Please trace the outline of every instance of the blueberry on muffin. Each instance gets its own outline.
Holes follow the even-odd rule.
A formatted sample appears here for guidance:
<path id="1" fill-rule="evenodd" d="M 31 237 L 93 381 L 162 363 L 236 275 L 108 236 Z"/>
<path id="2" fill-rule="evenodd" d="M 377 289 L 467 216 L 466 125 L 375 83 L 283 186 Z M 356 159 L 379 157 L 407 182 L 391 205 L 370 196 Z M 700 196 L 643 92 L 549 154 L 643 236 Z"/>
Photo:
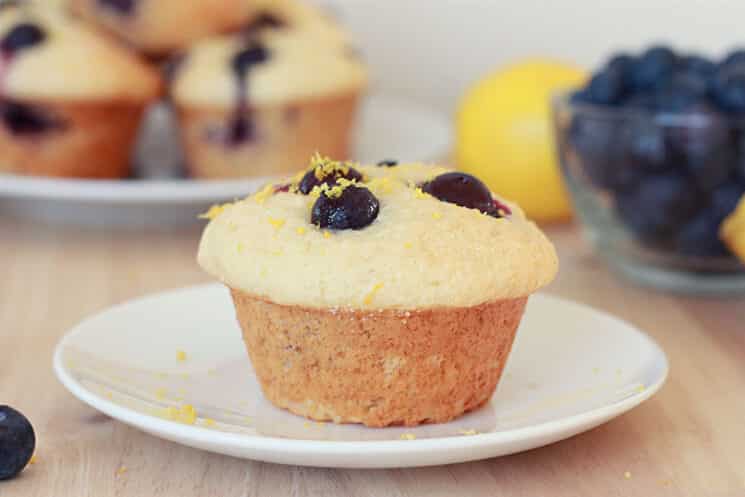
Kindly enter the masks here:
<path id="1" fill-rule="evenodd" d="M 477 178 L 438 167 L 414 164 L 380 167 L 336 162 L 316 156 L 307 171 L 271 185 L 245 200 L 212 208 L 197 257 L 203 269 L 229 286 L 247 349 L 265 396 L 276 405 L 312 419 L 373 426 L 404 425 L 448 421 L 486 403 L 495 391 L 529 296 L 554 278 L 558 265 L 554 247 L 518 207 L 494 196 Z M 310 192 L 301 186 L 308 173 L 317 179 Z"/>
<path id="2" fill-rule="evenodd" d="M 137 133 L 141 115 L 145 107 L 160 92 L 160 80 L 156 73 L 132 54 L 97 34 L 75 19 L 56 9 L 29 4 L 23 7 L 7 6 L 0 11 L 0 172 L 50 176 L 102 178 L 122 177 L 128 174 L 130 150 Z"/>

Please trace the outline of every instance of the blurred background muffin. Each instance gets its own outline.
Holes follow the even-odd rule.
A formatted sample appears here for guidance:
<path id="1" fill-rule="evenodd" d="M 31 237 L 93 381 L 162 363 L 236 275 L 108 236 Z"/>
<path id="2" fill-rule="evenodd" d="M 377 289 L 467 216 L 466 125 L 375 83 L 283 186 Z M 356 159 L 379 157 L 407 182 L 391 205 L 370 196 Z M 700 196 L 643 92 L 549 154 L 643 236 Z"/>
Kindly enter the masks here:
<path id="1" fill-rule="evenodd" d="M 255 11 L 256 2 L 244 0 L 67 0 L 72 10 L 86 20 L 115 35 L 137 49 L 151 56 L 161 57 L 186 47 L 192 42 L 209 35 L 237 29 L 244 25 Z"/>
<path id="2" fill-rule="evenodd" d="M 237 34 L 207 39 L 194 45 L 185 55 L 173 77 L 170 93 L 178 113 L 188 169 L 193 176 L 204 178 L 220 178 L 269 175 L 296 171 L 309 155 L 316 151 L 338 157 L 348 157 L 351 131 L 360 94 L 366 86 L 366 70 L 346 40 L 345 35 L 316 10 L 287 2 L 276 2 L 277 9 L 265 5 L 250 24 L 252 28 Z"/>
<path id="3" fill-rule="evenodd" d="M 0 172 L 49 176 L 102 178 L 124 177 L 128 174 L 131 149 L 136 137 L 143 110 L 160 93 L 160 75 L 129 51 L 98 35 L 79 21 L 50 6 L 28 4 L 23 6 L 7 5 L 0 10 L 0 50 L 2 54 L 0 96 Z"/>

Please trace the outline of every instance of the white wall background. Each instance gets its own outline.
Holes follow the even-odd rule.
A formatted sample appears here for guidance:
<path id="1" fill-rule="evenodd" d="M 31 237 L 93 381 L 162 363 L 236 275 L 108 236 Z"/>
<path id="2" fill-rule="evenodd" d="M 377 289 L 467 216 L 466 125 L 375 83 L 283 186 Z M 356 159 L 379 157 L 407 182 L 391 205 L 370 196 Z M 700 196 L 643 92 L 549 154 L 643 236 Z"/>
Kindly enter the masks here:
<path id="1" fill-rule="evenodd" d="M 548 56 L 592 67 L 617 48 L 637 49 L 655 41 L 668 41 L 681 49 L 694 49 L 718 56 L 731 47 L 745 44 L 745 0 L 622 0 L 618 1 L 566 0 L 543 2 L 526 0 L 319 0 L 324 4 L 329 4 L 353 31 L 372 70 L 375 88 L 406 95 L 447 111 L 452 110 L 461 92 L 476 78 L 490 69 L 520 57 Z"/>

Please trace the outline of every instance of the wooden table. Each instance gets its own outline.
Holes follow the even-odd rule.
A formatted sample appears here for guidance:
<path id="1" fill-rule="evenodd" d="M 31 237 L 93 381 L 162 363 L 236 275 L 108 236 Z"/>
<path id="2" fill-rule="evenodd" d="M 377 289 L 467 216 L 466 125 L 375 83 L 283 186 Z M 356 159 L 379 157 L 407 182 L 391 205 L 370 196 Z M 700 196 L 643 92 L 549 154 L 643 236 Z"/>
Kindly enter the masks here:
<path id="1" fill-rule="evenodd" d="M 478 462 L 434 468 L 390 470 L 337 470 L 290 467 L 240 460 L 190 449 L 146 435 L 97 413 L 68 394 L 56 380 L 50 367 L 53 348 L 64 332 L 88 314 L 143 293 L 208 281 L 193 261 L 199 229 L 119 232 L 85 231 L 0 219 L 0 401 L 21 409 L 34 422 L 38 438 L 37 461 L 16 480 L 0 484 L 1 497 L 208 496 L 480 496 L 656 496 L 745 496 L 745 299 L 707 300 L 677 297 L 637 288 L 609 273 L 582 242 L 573 226 L 548 230 L 559 249 L 563 265 L 560 276 L 550 291 L 612 312 L 649 331 L 668 353 L 673 369 L 667 384 L 656 397 L 623 417 L 569 440 L 517 455 Z"/>

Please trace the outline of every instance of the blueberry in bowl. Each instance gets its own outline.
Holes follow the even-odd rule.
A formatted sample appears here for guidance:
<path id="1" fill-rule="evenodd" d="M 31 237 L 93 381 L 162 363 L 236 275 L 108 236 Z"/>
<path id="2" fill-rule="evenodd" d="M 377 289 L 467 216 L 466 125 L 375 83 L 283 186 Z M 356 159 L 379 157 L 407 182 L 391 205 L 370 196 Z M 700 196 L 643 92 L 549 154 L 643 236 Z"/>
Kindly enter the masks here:
<path id="1" fill-rule="evenodd" d="M 637 54 L 621 53 L 614 55 L 590 77 L 584 86 L 554 97 L 553 105 L 556 140 L 563 175 L 586 233 L 612 267 L 641 283 L 669 290 L 701 294 L 718 294 L 745 291 L 745 267 L 720 239 L 721 226 L 745 193 L 745 51 L 735 51 L 718 60 L 698 54 L 680 53 L 668 46 L 658 45 Z"/>

